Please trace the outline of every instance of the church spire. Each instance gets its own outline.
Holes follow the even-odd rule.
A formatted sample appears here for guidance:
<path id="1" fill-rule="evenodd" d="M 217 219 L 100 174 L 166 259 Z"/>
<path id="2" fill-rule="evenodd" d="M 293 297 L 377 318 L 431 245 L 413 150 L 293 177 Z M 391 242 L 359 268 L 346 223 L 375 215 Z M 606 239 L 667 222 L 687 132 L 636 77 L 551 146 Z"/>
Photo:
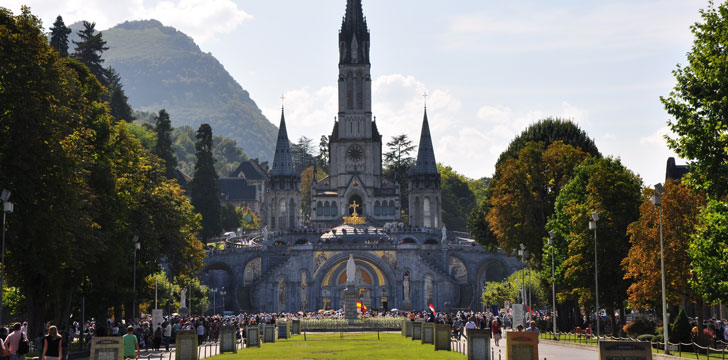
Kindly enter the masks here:
<path id="1" fill-rule="evenodd" d="M 369 59 L 369 48 L 370 40 L 369 31 L 367 26 L 366 19 L 363 15 L 362 5 L 361 0 L 347 0 L 346 10 L 339 35 L 340 59 L 340 65 L 345 64 L 370 64 Z"/>
<path id="2" fill-rule="evenodd" d="M 437 169 L 437 164 L 435 158 L 429 126 L 427 114 L 425 106 L 424 114 L 417 159 L 415 166 L 411 170 L 411 174 L 415 175 L 424 174 L 438 174 Z"/>
<path id="3" fill-rule="evenodd" d="M 284 111 L 282 106 L 280 123 L 272 170 L 272 176 L 290 176 L 294 175 L 293 163 L 290 151 L 290 144 L 288 139 L 284 115 Z"/>

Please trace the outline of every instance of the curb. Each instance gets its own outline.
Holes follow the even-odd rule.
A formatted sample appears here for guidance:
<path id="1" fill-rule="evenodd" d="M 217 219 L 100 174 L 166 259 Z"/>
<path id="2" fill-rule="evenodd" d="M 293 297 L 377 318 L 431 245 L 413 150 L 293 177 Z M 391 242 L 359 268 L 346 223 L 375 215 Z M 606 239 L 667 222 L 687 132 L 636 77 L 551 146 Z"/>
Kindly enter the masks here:
<path id="1" fill-rule="evenodd" d="M 576 348 L 584 350 L 597 351 L 597 346 L 584 344 L 580 344 L 565 342 L 550 340 L 540 339 L 539 342 L 542 343 L 552 345 L 572 348 Z M 677 357 L 679 356 L 660 354 L 656 353 L 652 353 L 653 359 L 660 360 L 668 360 L 685 359 L 689 358 Z"/>

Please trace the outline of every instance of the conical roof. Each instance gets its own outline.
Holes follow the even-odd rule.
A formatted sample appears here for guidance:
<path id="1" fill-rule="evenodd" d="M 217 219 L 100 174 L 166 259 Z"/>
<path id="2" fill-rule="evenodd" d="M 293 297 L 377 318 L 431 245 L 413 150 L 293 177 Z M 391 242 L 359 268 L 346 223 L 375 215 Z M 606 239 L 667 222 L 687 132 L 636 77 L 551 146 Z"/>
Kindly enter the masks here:
<path id="1" fill-rule="evenodd" d="M 410 173 L 415 175 L 422 174 L 437 174 L 437 164 L 435 158 L 426 109 L 425 109 L 420 139 L 416 164 L 411 169 Z"/>
<path id="2" fill-rule="evenodd" d="M 283 108 L 282 109 L 278 135 L 273 164 L 272 169 L 272 176 L 289 176 L 295 174 L 290 149 L 290 143 L 287 134 Z"/>

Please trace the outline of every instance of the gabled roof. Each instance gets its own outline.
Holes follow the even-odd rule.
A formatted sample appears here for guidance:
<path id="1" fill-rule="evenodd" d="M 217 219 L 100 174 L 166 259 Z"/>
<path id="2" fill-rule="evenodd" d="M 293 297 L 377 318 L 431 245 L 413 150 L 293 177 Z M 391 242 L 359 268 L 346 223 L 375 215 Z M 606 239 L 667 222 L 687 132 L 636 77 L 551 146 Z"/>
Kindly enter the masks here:
<path id="1" fill-rule="evenodd" d="M 265 180 L 267 176 L 264 170 L 253 160 L 247 160 L 242 162 L 235 170 L 230 173 L 230 177 L 240 177 L 244 178 L 248 180 Z"/>
<path id="2" fill-rule="evenodd" d="M 410 170 L 410 175 L 431 174 L 438 174 L 437 165 L 435 158 L 429 126 L 426 110 L 426 107 L 425 109 L 418 151 L 418 153 L 416 164 Z"/>
<path id="3" fill-rule="evenodd" d="M 257 187 L 254 185 L 249 185 L 244 178 L 219 178 L 218 183 L 220 191 L 220 197 L 221 201 L 253 201 L 257 199 Z"/>

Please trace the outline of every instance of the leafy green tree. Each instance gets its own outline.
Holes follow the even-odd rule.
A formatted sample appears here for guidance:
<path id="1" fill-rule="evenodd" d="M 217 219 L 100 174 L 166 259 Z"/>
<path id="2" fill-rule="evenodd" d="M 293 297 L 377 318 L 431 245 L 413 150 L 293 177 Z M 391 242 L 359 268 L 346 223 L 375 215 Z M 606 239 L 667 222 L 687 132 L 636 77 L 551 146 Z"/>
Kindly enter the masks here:
<path id="1" fill-rule="evenodd" d="M 329 172 L 329 139 L 327 135 L 322 135 L 319 142 L 319 146 L 317 158 L 317 166 L 325 172 Z"/>
<path id="2" fill-rule="evenodd" d="M 73 31 L 66 26 L 61 16 L 58 15 L 53 25 L 50 29 L 51 33 L 50 45 L 57 51 L 58 51 L 61 57 L 68 57 L 68 35 Z"/>
<path id="3" fill-rule="evenodd" d="M 490 195 L 490 209 L 485 219 L 498 239 L 500 247 L 508 252 L 519 249 L 520 244 L 524 244 L 529 254 L 540 254 L 543 244 L 542 239 L 548 235 L 545 229 L 547 219 L 553 212 L 555 201 L 561 189 L 573 176 L 574 168 L 586 158 L 587 154 L 580 149 L 558 140 L 548 145 L 541 142 L 528 142 L 520 151 L 517 157 L 508 159 L 497 168 L 498 178 L 494 183 Z M 536 266 L 540 265 L 540 256 L 530 256 L 529 261 Z"/>
<path id="4" fill-rule="evenodd" d="M 316 162 L 316 157 L 314 154 L 314 148 L 312 144 L 312 139 L 303 136 L 299 138 L 298 143 L 292 144 L 291 149 L 291 153 L 294 167 L 298 172 L 302 171 L 308 167 L 313 166 Z"/>
<path id="5" fill-rule="evenodd" d="M 702 21 L 690 26 L 694 36 L 693 47 L 687 54 L 688 64 L 673 71 L 677 83 L 668 97 L 660 97 L 666 111 L 674 118 L 667 122 L 675 137 L 667 139 L 668 146 L 684 159 L 689 160 L 688 171 L 685 178 L 691 187 L 705 191 L 712 199 L 722 199 L 728 192 L 728 123 L 725 119 L 728 115 L 728 50 L 725 45 L 728 41 L 728 34 L 725 30 L 728 25 L 728 3 L 723 2 L 716 8 L 711 1 L 707 10 L 700 10 Z"/>
<path id="6" fill-rule="evenodd" d="M 165 175 L 168 179 L 172 179 L 176 178 L 176 174 L 177 160 L 174 153 L 171 137 L 172 130 L 171 121 L 168 114 L 165 109 L 161 109 L 156 117 L 155 131 L 156 133 L 156 143 L 152 151 L 152 153 L 156 155 L 165 162 Z"/>
<path id="7" fill-rule="evenodd" d="M 223 229 L 223 231 L 236 231 L 238 227 L 241 227 L 242 219 L 236 211 L 235 206 L 230 203 L 227 203 L 221 206 L 221 218 L 220 222 Z"/>
<path id="8" fill-rule="evenodd" d="M 442 215 L 442 220 L 445 226 L 450 230 L 465 231 L 467 227 L 466 222 L 467 217 L 476 206 L 475 200 L 475 196 L 468 185 L 469 179 L 462 175 L 454 171 L 451 167 L 438 164 L 438 170 L 441 176 Z"/>
<path id="9" fill-rule="evenodd" d="M 574 176 L 562 189 L 557 199 L 554 213 L 547 225 L 547 229 L 554 232 L 554 244 L 558 299 L 562 301 L 574 300 L 587 309 L 594 309 L 594 233 L 587 227 L 593 211 L 598 213 L 600 219 L 597 223 L 597 245 L 600 305 L 607 309 L 612 321 L 612 328 L 617 330 L 613 310 L 622 308 L 629 282 L 624 279 L 624 271 L 617 265 L 627 256 L 630 246 L 626 233 L 628 225 L 639 218 L 639 207 L 642 201 L 641 194 L 642 183 L 640 178 L 622 165 L 618 159 L 606 158 L 588 158 L 575 169 Z M 551 247 L 543 246 L 543 264 L 551 264 Z"/>
<path id="10" fill-rule="evenodd" d="M 184 288 L 188 289 L 187 296 L 188 304 L 180 304 L 180 306 L 189 307 L 189 311 L 193 314 L 204 314 L 210 309 L 209 296 L 209 290 L 206 286 L 202 285 L 198 278 L 197 278 L 184 275 L 182 276 L 175 277 L 174 282 L 180 290 Z"/>
<path id="11" fill-rule="evenodd" d="M 170 314 L 180 307 L 179 300 L 176 295 L 179 294 L 180 290 L 179 286 L 171 282 L 164 270 L 158 270 L 160 271 L 147 275 L 144 279 L 143 286 L 141 286 L 140 297 L 145 300 L 142 300 L 142 303 L 146 303 L 150 305 L 149 307 L 154 304 L 155 294 L 156 293 L 159 308 L 163 309 L 167 309 Z"/>
<path id="12" fill-rule="evenodd" d="M 250 208 L 240 206 L 235 209 L 237 213 L 239 218 L 241 219 L 241 223 L 243 228 L 249 230 L 253 230 L 260 229 L 260 224 L 262 219 Z"/>
<path id="13" fill-rule="evenodd" d="M 728 302 L 728 273 L 725 266 L 728 262 L 728 212 L 728 203 L 722 201 L 710 200 L 706 207 L 701 211 L 696 229 L 689 246 L 688 253 L 691 260 L 691 270 L 695 276 L 690 281 L 691 287 L 707 301 L 714 302 L 722 301 L 724 303 Z"/>
<path id="14" fill-rule="evenodd" d="M 491 229 L 486 217 L 491 208 L 490 201 L 490 196 L 486 195 L 468 215 L 466 222 L 467 230 L 481 246 L 490 251 L 495 251 L 499 248 L 498 239 Z"/>
<path id="15" fill-rule="evenodd" d="M 496 169 L 502 165 L 507 159 L 518 157 L 521 150 L 528 142 L 542 142 L 548 145 L 558 140 L 568 145 L 579 148 L 583 151 L 592 156 L 600 157 L 601 156 L 593 140 L 571 120 L 550 117 L 539 121 L 531 125 L 519 135 L 513 139 L 505 151 L 499 157 L 496 163 Z"/>
<path id="16" fill-rule="evenodd" d="M 401 210 L 402 216 L 407 217 L 409 201 L 408 200 L 409 193 L 408 178 L 409 169 L 415 164 L 415 159 L 412 155 L 416 148 L 416 146 L 412 144 L 412 140 L 405 134 L 393 136 L 391 140 L 387 143 L 388 151 L 383 154 L 385 167 L 384 174 L 387 178 L 391 179 L 398 183 L 400 187 L 401 205 Z"/>
<path id="17" fill-rule="evenodd" d="M 202 124 L 199 129 L 196 136 L 197 141 L 195 144 L 197 161 L 195 165 L 195 169 L 193 179 L 190 185 L 192 204 L 197 212 L 202 215 L 202 229 L 200 233 L 202 241 L 206 243 L 208 239 L 219 235 L 222 230 L 220 223 L 220 206 L 218 178 L 214 165 L 214 160 L 212 152 L 213 145 L 212 130 L 208 124 Z"/>
<path id="18" fill-rule="evenodd" d="M 102 39 L 102 33 L 95 30 L 95 23 L 86 21 L 83 21 L 84 28 L 77 33 L 81 41 L 72 41 L 76 46 L 76 50 L 72 56 L 88 67 L 92 74 L 96 76 L 97 80 L 104 86 L 108 86 L 109 82 L 107 76 L 108 75 L 102 64 L 104 61 L 102 57 L 103 52 L 109 49 L 106 45 L 106 41 Z"/>
<path id="19" fill-rule="evenodd" d="M 501 282 L 486 282 L 485 288 L 481 294 L 481 302 L 485 305 L 494 305 L 503 306 L 505 301 L 513 303 L 517 303 L 521 301 L 522 291 L 525 283 L 526 294 L 531 293 L 531 300 L 534 307 L 548 303 L 548 292 L 543 283 L 540 272 L 529 269 L 522 269 L 513 273 Z"/>

